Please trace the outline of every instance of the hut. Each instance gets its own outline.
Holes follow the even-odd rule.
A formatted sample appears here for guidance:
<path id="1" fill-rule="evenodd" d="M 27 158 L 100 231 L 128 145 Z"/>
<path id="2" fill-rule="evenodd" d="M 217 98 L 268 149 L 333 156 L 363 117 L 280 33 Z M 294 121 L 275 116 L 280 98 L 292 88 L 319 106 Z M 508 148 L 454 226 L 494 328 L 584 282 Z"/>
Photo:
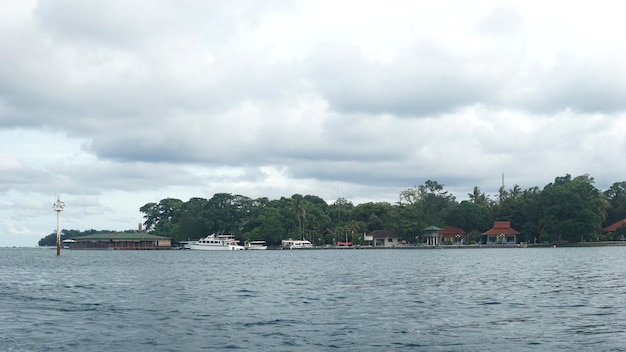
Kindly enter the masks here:
<path id="1" fill-rule="evenodd" d="M 626 218 L 625 218 L 610 225 L 602 229 L 603 233 L 610 234 L 615 232 L 623 226 L 626 226 Z M 623 234 L 624 233 L 620 231 L 617 238 L 616 239 L 620 240 L 624 240 L 626 239 Z"/>
<path id="2" fill-rule="evenodd" d="M 448 244 L 461 245 L 467 244 L 467 239 L 466 241 L 467 233 L 458 227 L 454 226 L 447 226 L 439 231 L 444 244 Z"/>
<path id="3" fill-rule="evenodd" d="M 483 243 L 489 244 L 502 243 L 513 244 L 517 243 L 517 237 L 520 233 L 511 227 L 511 221 L 496 221 L 491 229 L 483 233 Z"/>
<path id="4" fill-rule="evenodd" d="M 440 228 L 436 226 L 432 225 L 422 229 L 423 243 L 424 243 L 429 246 L 438 246 L 442 244 L 443 244 L 442 238 L 440 232 L 441 228 Z"/>
<path id="5" fill-rule="evenodd" d="M 367 244 L 371 245 L 374 247 L 395 247 L 400 244 L 399 239 L 395 232 L 390 230 L 375 230 L 367 234 L 363 237 Z"/>

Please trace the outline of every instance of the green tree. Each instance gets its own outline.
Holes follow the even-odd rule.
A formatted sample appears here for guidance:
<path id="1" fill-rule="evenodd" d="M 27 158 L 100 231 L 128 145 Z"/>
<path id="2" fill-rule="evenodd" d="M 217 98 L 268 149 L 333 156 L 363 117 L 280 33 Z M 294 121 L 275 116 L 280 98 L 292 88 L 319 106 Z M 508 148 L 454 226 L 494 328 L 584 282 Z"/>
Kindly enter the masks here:
<path id="1" fill-rule="evenodd" d="M 141 207 L 140 208 L 140 212 L 144 213 L 143 217 L 145 220 L 143 224 L 143 228 L 147 231 L 151 231 L 160 219 L 160 213 L 158 203 L 150 202 Z"/>
<path id="2" fill-rule="evenodd" d="M 144 229 L 147 231 L 152 231 L 161 235 L 179 239 L 180 232 L 178 230 L 178 221 L 181 219 L 183 203 L 181 200 L 173 198 L 166 198 L 157 203 L 148 203 L 140 208 L 140 210 L 144 215 Z"/>
<path id="3" fill-rule="evenodd" d="M 206 214 L 209 204 L 208 199 L 195 197 L 190 199 L 182 205 L 182 210 L 178 226 L 180 237 L 176 240 L 183 240 L 196 239 L 205 236 L 211 232 L 211 229 Z"/>
<path id="4" fill-rule="evenodd" d="M 475 231 L 483 232 L 491 228 L 493 221 L 493 217 L 491 212 L 487 208 L 468 201 L 462 201 L 461 203 L 451 208 L 446 217 L 446 221 L 447 225 L 456 226 L 468 232 Z"/>
<path id="5" fill-rule="evenodd" d="M 416 206 L 418 209 L 418 213 L 422 222 L 431 225 L 444 226 L 446 214 L 450 207 L 456 204 L 455 196 L 444 190 L 444 186 L 436 181 L 428 180 L 423 185 L 402 191 L 400 194 L 400 204 L 406 204 L 410 206 Z"/>
<path id="6" fill-rule="evenodd" d="M 251 219 L 250 218 L 254 201 L 248 197 L 241 195 L 235 195 L 228 193 L 216 193 L 208 202 L 208 208 L 206 214 L 209 224 L 211 232 L 241 234 L 243 230 Z"/>
<path id="7" fill-rule="evenodd" d="M 520 231 L 519 240 L 523 242 L 535 242 L 539 239 L 539 235 L 541 228 L 539 224 L 540 218 L 543 216 L 539 200 L 540 190 L 537 186 L 522 191 L 520 196 L 515 200 L 512 222 L 512 227 Z"/>
<path id="8" fill-rule="evenodd" d="M 393 210 L 391 204 L 384 202 L 369 202 L 357 205 L 352 209 L 351 216 L 351 220 L 359 221 L 367 224 L 367 231 L 386 229 L 383 227 L 390 222 L 390 216 Z"/>
<path id="9" fill-rule="evenodd" d="M 420 218 L 419 209 L 414 205 L 399 204 L 393 208 L 396 215 L 392 219 L 394 222 L 389 225 L 385 224 L 385 228 L 390 229 L 396 229 L 398 236 L 406 241 L 420 243 L 423 238 L 421 238 L 421 229 L 427 226 Z"/>
<path id="10" fill-rule="evenodd" d="M 329 215 L 330 207 L 324 200 L 316 196 L 306 195 L 302 198 L 306 205 L 307 213 L 303 227 L 303 232 L 304 236 L 313 242 L 317 239 L 319 240 L 322 232 L 327 229 L 332 227 L 332 223 Z"/>
<path id="11" fill-rule="evenodd" d="M 502 187 L 500 188 L 499 193 L 499 201 L 496 207 L 494 207 L 496 211 L 495 219 L 499 221 L 512 221 L 515 214 L 516 203 L 522 195 L 522 191 L 519 185 L 516 184 L 513 188 L 507 191 Z"/>
<path id="12" fill-rule="evenodd" d="M 605 225 L 608 226 L 622 219 L 626 218 L 626 182 L 622 181 L 613 183 L 610 188 L 603 192 L 603 194 L 607 202 L 607 212 L 606 221 Z"/>
<path id="13" fill-rule="evenodd" d="M 339 226 L 342 221 L 346 221 L 351 219 L 351 213 L 355 206 L 348 200 L 340 196 L 336 201 L 331 204 L 328 209 L 329 218 L 330 218 L 334 226 Z"/>
<path id="14" fill-rule="evenodd" d="M 249 231 L 244 234 L 244 239 L 249 240 L 265 240 L 268 245 L 272 246 L 276 246 L 280 244 L 282 240 L 289 237 L 289 226 L 291 226 L 291 222 L 286 223 L 285 218 L 281 212 L 279 201 L 271 201 L 265 205 L 258 211 L 255 219 L 250 223 L 253 225 Z"/>
<path id="15" fill-rule="evenodd" d="M 297 222 L 298 228 L 299 238 L 302 239 L 304 238 L 304 233 L 303 222 L 306 218 L 307 214 L 307 208 L 308 208 L 303 196 L 299 194 L 295 194 L 291 196 L 292 202 L 291 208 Z"/>
<path id="16" fill-rule="evenodd" d="M 558 242 L 562 241 L 575 242 L 587 239 L 593 239 L 600 228 L 605 216 L 605 203 L 601 193 L 593 184 L 595 180 L 587 175 L 578 176 L 572 179 L 571 175 L 567 174 L 566 176 L 555 178 L 554 182 L 546 185 L 540 194 L 539 201 L 543 214 L 538 224 L 543 227 L 545 239 Z"/>
<path id="17" fill-rule="evenodd" d="M 361 221 L 352 220 L 346 224 L 346 230 L 349 237 L 349 241 L 351 241 L 355 244 L 363 244 L 364 239 L 362 235 L 366 229 L 366 224 Z"/>
<path id="18" fill-rule="evenodd" d="M 98 231 L 94 229 L 83 231 L 71 229 L 70 230 L 66 229 L 61 229 L 61 241 L 65 240 L 65 239 L 78 237 L 93 234 L 100 232 L 113 232 L 105 230 L 103 231 Z M 38 246 L 56 246 L 56 240 L 57 234 L 55 229 L 53 232 L 38 241 Z"/>
<path id="19" fill-rule="evenodd" d="M 472 193 L 468 193 L 469 199 L 470 202 L 475 204 L 481 206 L 488 208 L 490 207 L 490 200 L 488 195 L 481 191 L 479 187 L 475 186 Z"/>

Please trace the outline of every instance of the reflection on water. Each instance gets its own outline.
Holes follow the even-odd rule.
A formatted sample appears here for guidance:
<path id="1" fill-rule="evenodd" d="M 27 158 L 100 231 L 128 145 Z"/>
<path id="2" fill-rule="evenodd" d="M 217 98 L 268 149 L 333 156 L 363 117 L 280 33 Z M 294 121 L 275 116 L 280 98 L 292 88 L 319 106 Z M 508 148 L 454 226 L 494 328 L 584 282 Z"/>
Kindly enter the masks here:
<path id="1" fill-rule="evenodd" d="M 623 351 L 626 339 L 625 247 L 592 248 L 397 250 L 340 250 L 212 252 L 180 251 L 63 251 L 59 258 L 52 251 L 29 249 L 1 249 L 0 257 L 0 351 L 83 351 L 87 350 L 126 351 L 218 350 L 235 349 L 285 351 L 338 349 L 361 351 L 405 350 L 416 351 L 497 351 L 558 350 Z"/>

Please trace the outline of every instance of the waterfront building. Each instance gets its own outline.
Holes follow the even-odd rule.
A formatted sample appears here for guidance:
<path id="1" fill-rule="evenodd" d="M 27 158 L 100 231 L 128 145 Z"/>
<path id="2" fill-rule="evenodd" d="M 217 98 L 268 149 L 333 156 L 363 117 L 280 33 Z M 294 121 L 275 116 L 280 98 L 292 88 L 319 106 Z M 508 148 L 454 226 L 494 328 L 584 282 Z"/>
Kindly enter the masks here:
<path id="1" fill-rule="evenodd" d="M 513 244 L 517 243 L 517 237 L 520 233 L 511 227 L 511 221 L 496 221 L 491 229 L 483 233 L 483 242 L 487 244 L 494 244 L 498 243 L 505 244 Z"/>
<path id="2" fill-rule="evenodd" d="M 610 225 L 602 229 L 603 232 L 607 234 L 615 232 L 621 227 L 626 225 L 626 218 L 625 218 Z M 624 236 L 622 235 L 617 239 L 621 240 L 625 240 Z"/>
<path id="3" fill-rule="evenodd" d="M 397 247 L 400 243 L 399 238 L 394 231 L 388 230 L 375 230 L 364 236 L 364 239 L 368 245 L 375 247 Z"/>
<path id="4" fill-rule="evenodd" d="M 447 226 L 439 231 L 440 237 L 443 240 L 443 244 L 452 245 L 463 245 L 468 243 L 466 239 L 467 233 L 463 230 L 458 227 L 454 226 Z"/>
<path id="5" fill-rule="evenodd" d="M 439 246 L 443 244 L 443 240 L 442 236 L 440 232 L 441 228 L 436 226 L 432 225 L 422 229 L 423 243 L 428 246 Z"/>
<path id="6" fill-rule="evenodd" d="M 116 233 L 101 233 L 77 237 L 71 238 L 75 242 L 69 243 L 69 249 L 104 249 L 127 250 L 152 250 L 171 249 L 171 238 L 144 233 L 136 232 L 118 232 Z"/>

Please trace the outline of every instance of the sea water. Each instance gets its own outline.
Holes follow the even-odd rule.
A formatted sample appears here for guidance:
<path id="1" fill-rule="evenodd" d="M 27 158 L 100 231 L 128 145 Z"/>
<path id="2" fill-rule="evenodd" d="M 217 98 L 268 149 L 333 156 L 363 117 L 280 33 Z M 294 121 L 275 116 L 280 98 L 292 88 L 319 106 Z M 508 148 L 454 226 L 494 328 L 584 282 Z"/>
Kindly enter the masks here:
<path id="1" fill-rule="evenodd" d="M 261 351 L 526 351 L 626 351 L 626 247 L 597 247 L 593 248 L 559 248 L 331 250 L 251 251 L 97 251 L 63 250 L 57 258 L 55 250 L 35 249 L 0 249 L 0 351 L 207 351 L 238 350 Z"/>

